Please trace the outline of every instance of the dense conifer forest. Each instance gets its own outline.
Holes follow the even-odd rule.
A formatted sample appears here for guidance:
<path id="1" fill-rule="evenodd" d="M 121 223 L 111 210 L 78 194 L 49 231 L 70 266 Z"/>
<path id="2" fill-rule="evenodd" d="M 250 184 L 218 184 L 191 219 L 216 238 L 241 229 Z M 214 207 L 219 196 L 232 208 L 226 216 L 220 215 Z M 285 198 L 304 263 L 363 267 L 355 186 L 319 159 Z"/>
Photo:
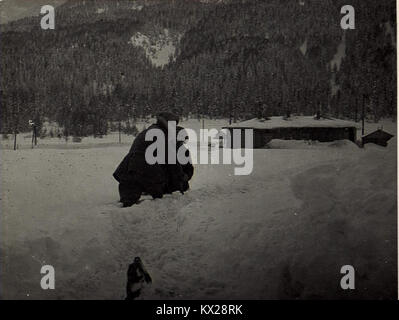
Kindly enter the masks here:
<path id="1" fill-rule="evenodd" d="M 396 31 L 395 0 L 352 0 L 351 5 L 356 9 L 356 29 L 343 31 L 340 25 L 342 15 L 340 10 L 346 1 L 289 0 L 203 1 L 184 0 L 140 1 L 114 0 L 70 0 L 56 8 L 56 30 L 41 30 L 39 16 L 26 18 L 1 25 L 1 74 L 0 91 L 1 97 L 0 128 L 3 133 L 20 132 L 29 129 L 28 120 L 32 119 L 40 126 L 45 120 L 56 121 L 66 136 L 105 135 L 111 128 L 110 123 L 147 117 L 167 108 L 183 116 L 240 119 L 292 114 L 320 114 L 359 121 L 363 112 L 373 120 L 396 115 Z M 169 63 L 162 67 L 153 65 L 143 49 L 132 45 L 130 39 L 139 32 L 151 38 L 165 30 L 175 39 L 176 50 Z"/>

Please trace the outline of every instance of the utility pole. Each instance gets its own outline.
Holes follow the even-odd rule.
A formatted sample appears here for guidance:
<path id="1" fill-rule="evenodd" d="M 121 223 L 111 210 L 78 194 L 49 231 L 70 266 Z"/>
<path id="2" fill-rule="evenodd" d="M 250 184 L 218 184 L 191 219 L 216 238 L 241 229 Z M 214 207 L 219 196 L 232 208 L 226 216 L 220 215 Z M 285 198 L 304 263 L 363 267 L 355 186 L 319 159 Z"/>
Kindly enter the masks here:
<path id="1" fill-rule="evenodd" d="M 121 144 L 121 123 L 122 119 L 121 121 L 122 114 L 121 116 L 122 108 L 120 104 L 118 107 L 118 120 L 119 118 L 118 124 L 119 140 L 119 144 Z"/>
<path id="2" fill-rule="evenodd" d="M 229 125 L 233 124 L 232 123 L 232 110 L 233 106 L 232 108 L 232 103 L 230 103 L 229 108 Z"/>
<path id="3" fill-rule="evenodd" d="M 31 147 L 33 150 L 34 146 L 35 132 L 35 128 L 33 123 L 31 124 L 32 126 L 32 140 Z"/>
<path id="4" fill-rule="evenodd" d="M 31 146 L 33 150 L 34 146 L 37 146 L 37 136 L 36 123 L 34 121 L 30 120 L 29 119 L 29 124 L 32 128 L 32 141 Z"/>
<path id="5" fill-rule="evenodd" d="M 364 136 L 364 131 L 365 127 L 364 129 L 365 113 L 365 96 L 363 93 L 362 108 L 362 136 Z"/>
<path id="6" fill-rule="evenodd" d="M 34 129 L 34 141 L 36 147 L 37 145 L 37 128 L 35 124 Z"/>
<path id="7" fill-rule="evenodd" d="M 19 103 L 17 103 L 17 109 L 15 114 L 14 112 L 14 150 L 16 150 L 17 146 L 17 138 L 18 126 L 19 122 L 18 124 L 19 118 L 18 120 L 19 114 Z"/>
<path id="8" fill-rule="evenodd" d="M 118 124 L 119 138 L 119 144 L 121 144 L 121 120 L 119 120 Z"/>
<path id="9" fill-rule="evenodd" d="M 16 145 L 17 137 L 16 128 L 14 131 L 14 150 L 16 150 Z"/>
<path id="10" fill-rule="evenodd" d="M 204 133 L 205 125 L 205 121 L 203 116 L 202 121 L 202 132 L 203 140 L 205 140 L 205 131 Z"/>

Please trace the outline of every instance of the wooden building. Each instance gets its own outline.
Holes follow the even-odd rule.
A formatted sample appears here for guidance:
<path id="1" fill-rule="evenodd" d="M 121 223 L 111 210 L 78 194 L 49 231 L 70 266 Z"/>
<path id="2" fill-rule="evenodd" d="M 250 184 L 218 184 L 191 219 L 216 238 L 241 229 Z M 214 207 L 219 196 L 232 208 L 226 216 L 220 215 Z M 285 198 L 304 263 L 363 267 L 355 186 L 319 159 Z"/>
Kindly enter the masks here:
<path id="1" fill-rule="evenodd" d="M 362 145 L 364 145 L 368 143 L 373 143 L 382 146 L 386 147 L 388 143 L 388 141 L 394 136 L 386 132 L 381 129 L 379 129 L 369 134 L 362 137 Z"/>
<path id="2" fill-rule="evenodd" d="M 261 148 L 265 147 L 267 143 L 274 139 L 293 140 L 313 140 L 323 142 L 329 142 L 337 140 L 349 140 L 356 143 L 357 125 L 353 122 L 337 119 L 328 119 L 324 118 L 316 119 L 312 116 L 300 116 L 287 119 L 280 117 L 272 117 L 266 120 L 253 119 L 231 125 L 223 128 L 229 130 L 231 135 L 231 147 L 236 148 L 241 147 L 245 147 L 245 129 L 253 129 L 253 148 Z M 241 144 L 234 140 L 233 130 L 240 130 L 241 134 Z"/>

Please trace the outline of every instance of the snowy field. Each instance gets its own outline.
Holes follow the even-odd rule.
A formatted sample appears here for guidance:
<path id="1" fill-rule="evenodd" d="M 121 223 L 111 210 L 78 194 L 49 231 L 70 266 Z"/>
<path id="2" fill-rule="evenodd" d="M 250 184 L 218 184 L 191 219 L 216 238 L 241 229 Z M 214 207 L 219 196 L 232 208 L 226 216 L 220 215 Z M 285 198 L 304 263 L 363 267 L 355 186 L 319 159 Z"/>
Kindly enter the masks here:
<path id="1" fill-rule="evenodd" d="M 47 137 L 43 139 L 38 138 L 38 145 L 34 148 L 45 149 L 74 149 L 101 148 L 112 146 L 126 145 L 130 147 L 134 137 L 131 135 L 121 134 L 121 143 L 119 143 L 119 132 L 112 132 L 100 138 L 94 138 L 93 136 L 83 137 L 81 142 L 77 143 L 73 142 L 70 136 L 66 142 L 64 138 L 52 137 L 54 138 Z M 203 122 L 196 119 L 189 119 L 178 124 L 195 131 L 198 137 L 200 136 L 200 130 L 202 127 L 207 128 L 214 128 L 218 130 L 221 130 L 223 126 L 227 126 L 229 124 L 228 120 L 211 120 L 207 119 Z M 32 133 L 22 133 L 17 135 L 17 141 L 16 145 L 18 150 L 32 148 Z M 5 150 L 13 150 L 14 146 L 14 136 L 9 133 L 7 140 L 0 136 L 0 149 Z M 137 129 L 140 131 L 148 127 L 155 122 L 155 119 L 149 119 L 146 121 L 138 121 L 136 124 Z M 52 125 L 47 128 L 48 132 L 51 127 L 54 131 L 55 126 Z"/>
<path id="2" fill-rule="evenodd" d="M 397 284 L 392 278 L 396 276 L 397 238 L 396 178 L 397 174 L 396 137 L 391 140 L 387 148 L 369 145 L 362 149 L 349 142 L 321 144 L 273 142 L 276 148 L 254 150 L 254 172 L 248 176 L 233 176 L 233 165 L 196 165 L 190 191 L 183 195 L 177 193 L 157 200 L 144 197 L 141 203 L 130 208 L 120 208 L 116 181 L 112 178 L 112 173 L 130 147 L 132 137 L 124 136 L 124 144 L 106 140 L 103 145 L 95 142 L 102 139 L 86 138 L 79 144 L 41 141 L 37 149 L 21 148 L 16 151 L 8 150 L 3 140 L 1 154 L 1 235 L 0 298 L 47 299 L 124 299 L 127 268 L 135 256 L 140 256 L 153 279 L 153 285 L 144 293 L 143 298 L 180 299 L 250 299 L 371 298 L 391 298 L 397 294 Z M 356 269 L 356 290 L 350 292 L 340 289 L 340 268 L 348 263 Z M 56 275 L 56 289 L 44 291 L 40 287 L 40 267 L 46 264 L 54 265 Z M 385 120 L 384 129 L 396 136 L 396 124 Z M 206 126 L 219 128 L 227 123 L 219 121 L 207 121 Z M 191 120 L 182 126 L 201 128 L 199 120 Z M 382 125 L 367 124 L 367 131 Z M 103 139 L 118 139 L 111 135 Z"/>

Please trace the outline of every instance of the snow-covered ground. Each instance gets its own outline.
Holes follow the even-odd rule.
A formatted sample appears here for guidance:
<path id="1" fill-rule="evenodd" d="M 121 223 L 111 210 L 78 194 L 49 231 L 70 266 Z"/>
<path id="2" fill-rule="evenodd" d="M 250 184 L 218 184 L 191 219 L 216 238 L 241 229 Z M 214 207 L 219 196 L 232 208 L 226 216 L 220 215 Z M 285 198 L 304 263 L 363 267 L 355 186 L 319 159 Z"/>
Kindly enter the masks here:
<path id="1" fill-rule="evenodd" d="M 198 298 L 254 299 L 301 298 L 389 298 L 397 293 L 397 284 L 393 278 L 397 269 L 396 142 L 394 137 L 386 148 L 370 145 L 361 150 L 348 142 L 302 148 L 290 147 L 254 150 L 254 172 L 248 176 L 234 176 L 234 165 L 196 165 L 190 191 L 183 195 L 177 193 L 157 200 L 146 197 L 139 205 L 124 209 L 118 203 L 117 185 L 111 174 L 129 148 L 129 144 L 90 147 L 77 149 L 49 148 L 1 150 L 0 298 L 53 299 L 119 299 L 124 298 L 127 268 L 135 256 L 140 256 L 153 279 L 153 286 L 143 294 L 143 298 L 188 299 Z M 349 292 L 340 289 L 340 267 L 347 264 L 355 266 L 357 290 Z M 54 265 L 56 275 L 56 289 L 43 291 L 40 287 L 40 267 L 46 264 Z M 396 124 L 386 120 L 383 128 L 396 136 Z M 203 125 L 197 120 L 190 120 L 182 125 L 199 128 Z M 224 122 L 209 122 L 209 126 L 224 126 Z"/>
<path id="2" fill-rule="evenodd" d="M 77 143 L 73 141 L 72 137 L 69 137 L 67 141 L 63 138 L 54 137 L 52 138 L 48 137 L 48 136 L 42 139 L 38 138 L 38 145 L 34 148 L 43 149 L 55 148 L 58 149 L 83 149 L 97 147 L 108 147 L 113 146 L 128 145 L 130 146 L 134 138 L 132 135 L 121 134 L 121 145 L 119 142 L 119 132 L 112 132 L 100 138 L 91 136 L 83 137 L 81 142 Z M 229 123 L 228 120 L 219 119 L 213 120 L 207 119 L 203 121 L 196 119 L 187 119 L 178 124 L 195 131 L 198 137 L 200 137 L 200 128 L 213 128 L 220 130 Z M 26 132 L 28 133 L 21 133 L 17 135 L 17 149 L 31 149 L 32 143 L 32 133 Z M 13 150 L 14 146 L 14 136 L 10 133 L 7 139 L 4 139 L 4 137 L 0 136 L 0 149 L 7 150 Z M 141 120 L 136 122 L 136 126 L 139 131 L 149 127 L 153 123 L 155 122 L 155 119 L 148 119 L 147 121 Z M 48 133 L 52 128 L 53 132 L 57 132 L 57 128 L 55 124 L 46 126 Z"/>

